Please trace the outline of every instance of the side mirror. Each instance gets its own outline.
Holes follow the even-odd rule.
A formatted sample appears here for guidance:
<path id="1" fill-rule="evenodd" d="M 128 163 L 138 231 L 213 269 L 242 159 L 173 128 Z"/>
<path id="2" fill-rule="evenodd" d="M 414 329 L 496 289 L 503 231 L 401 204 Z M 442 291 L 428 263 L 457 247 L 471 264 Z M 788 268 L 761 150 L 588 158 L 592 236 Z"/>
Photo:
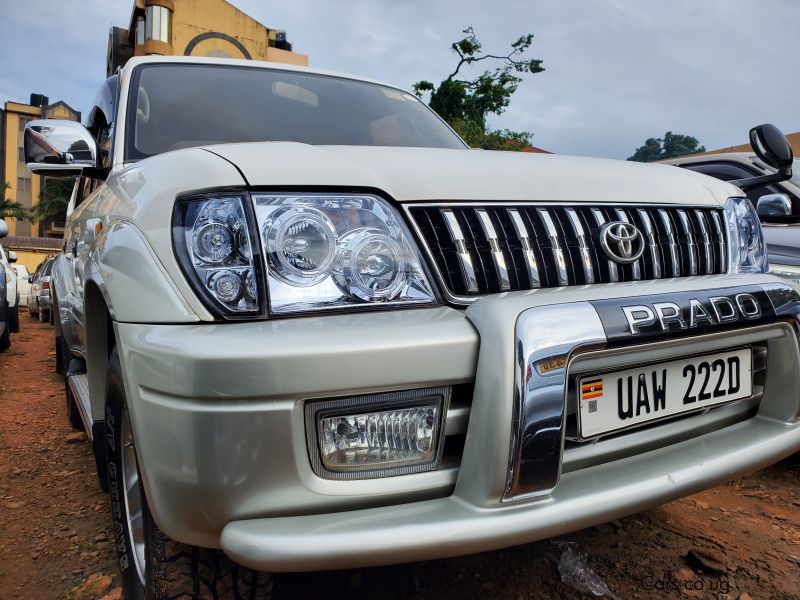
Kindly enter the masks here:
<path id="1" fill-rule="evenodd" d="M 768 165 L 778 170 L 792 167 L 793 157 L 792 149 L 787 139 L 784 135 L 778 128 L 771 124 L 765 124 L 754 127 L 750 130 L 749 135 L 752 148 L 759 158 Z"/>
<path id="2" fill-rule="evenodd" d="M 7 223 L 4 220 L 0 219 L 0 238 L 6 237 L 7 236 L 9 231 Z"/>
<path id="3" fill-rule="evenodd" d="M 772 124 L 762 124 L 751 129 L 749 133 L 751 145 L 757 156 L 769 166 L 777 170 L 776 173 L 730 181 L 731 183 L 740 187 L 744 192 L 758 187 L 787 180 L 792 177 L 793 154 L 788 141 L 782 132 Z"/>
<path id="4" fill-rule="evenodd" d="M 8 251 L 7 256 L 8 262 L 10 263 L 14 263 L 18 261 L 16 252 L 12 251 Z"/>
<path id="5" fill-rule="evenodd" d="M 98 148 L 95 140 L 86 128 L 79 123 L 67 120 L 46 119 L 32 121 L 26 126 L 24 136 L 24 151 L 27 167 L 32 173 L 55 177 L 69 177 L 81 174 L 84 169 L 97 167 Z"/>
<path id="6" fill-rule="evenodd" d="M 786 194 L 777 193 L 775 194 L 767 194 L 760 197 L 757 201 L 757 214 L 762 218 L 786 217 L 792 215 L 792 205 L 790 200 Z"/>

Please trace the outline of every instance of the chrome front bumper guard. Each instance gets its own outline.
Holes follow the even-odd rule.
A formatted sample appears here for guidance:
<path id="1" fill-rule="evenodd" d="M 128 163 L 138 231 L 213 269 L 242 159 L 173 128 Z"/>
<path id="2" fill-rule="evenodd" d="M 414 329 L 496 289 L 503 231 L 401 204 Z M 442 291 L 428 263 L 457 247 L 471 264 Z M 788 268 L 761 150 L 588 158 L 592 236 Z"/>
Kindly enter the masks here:
<path id="1" fill-rule="evenodd" d="M 508 473 L 503 501 L 519 500 L 549 494 L 556 486 L 560 478 L 563 457 L 567 386 L 570 359 L 577 353 L 595 347 L 606 347 L 610 341 L 609 324 L 604 325 L 596 307 L 590 300 L 566 305 L 545 305 L 523 311 L 518 317 L 515 330 L 515 366 L 514 411 Z M 796 291 L 786 285 L 769 284 L 756 286 L 767 298 L 772 312 L 768 316 L 759 313 L 759 317 L 793 320 L 797 328 L 800 297 Z M 618 338 L 636 338 L 634 334 L 618 330 L 612 333 Z M 625 298 L 618 303 L 632 304 L 649 297 L 644 296 L 639 298 Z M 725 288 L 713 290 L 716 298 L 725 292 Z M 731 298 L 744 288 L 732 288 Z M 689 296 L 698 292 L 687 292 Z"/>

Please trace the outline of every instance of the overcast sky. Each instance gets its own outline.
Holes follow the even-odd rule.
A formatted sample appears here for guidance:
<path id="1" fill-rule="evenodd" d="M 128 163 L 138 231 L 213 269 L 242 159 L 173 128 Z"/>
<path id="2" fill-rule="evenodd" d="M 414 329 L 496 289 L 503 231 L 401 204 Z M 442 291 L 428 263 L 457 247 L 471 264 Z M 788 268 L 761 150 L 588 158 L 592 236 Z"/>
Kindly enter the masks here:
<path id="1" fill-rule="evenodd" d="M 310 65 L 368 76 L 408 88 L 421 78 L 439 82 L 456 64 L 449 46 L 471 24 L 488 52 L 501 53 L 524 32 L 536 34 L 529 57 L 543 59 L 546 72 L 525 78 L 506 113 L 490 120 L 493 127 L 533 131 L 535 145 L 555 152 L 625 158 L 648 137 L 660 137 L 666 130 L 694 135 L 710 149 L 745 142 L 750 126 L 770 121 L 788 133 L 800 130 L 800 53 L 798 47 L 800 0 L 494 0 L 232 0 L 233 4 L 271 28 L 285 29 L 296 51 L 309 55 Z M 133 0 L 0 0 L 0 100 L 27 101 L 31 92 L 43 92 L 52 102 L 62 99 L 85 114 L 103 77 L 109 26 L 127 26 Z"/>

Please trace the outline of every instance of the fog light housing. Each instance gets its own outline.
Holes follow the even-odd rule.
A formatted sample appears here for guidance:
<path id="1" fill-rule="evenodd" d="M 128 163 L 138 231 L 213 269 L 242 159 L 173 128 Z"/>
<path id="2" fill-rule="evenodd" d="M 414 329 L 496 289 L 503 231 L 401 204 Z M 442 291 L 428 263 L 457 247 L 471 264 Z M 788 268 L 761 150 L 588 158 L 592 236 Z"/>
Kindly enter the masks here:
<path id="1" fill-rule="evenodd" d="M 317 402 L 309 402 L 306 406 L 306 419 L 310 458 L 314 472 L 319 476 L 330 479 L 361 479 L 404 475 L 438 469 L 443 447 L 443 428 L 450 392 L 450 387 L 438 387 Z"/>

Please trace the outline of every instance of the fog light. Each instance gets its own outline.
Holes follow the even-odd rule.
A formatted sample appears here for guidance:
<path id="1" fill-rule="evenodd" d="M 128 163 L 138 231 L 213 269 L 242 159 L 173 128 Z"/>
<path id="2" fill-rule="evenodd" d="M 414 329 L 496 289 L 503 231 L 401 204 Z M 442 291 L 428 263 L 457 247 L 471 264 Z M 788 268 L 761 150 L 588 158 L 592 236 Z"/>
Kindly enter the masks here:
<path id="1" fill-rule="evenodd" d="M 336 479 L 353 479 L 410 474 L 438 468 L 442 447 L 441 432 L 449 396 L 449 388 L 441 387 L 311 403 L 307 405 L 307 421 L 309 432 L 309 451 L 314 471 L 321 476 Z"/>

